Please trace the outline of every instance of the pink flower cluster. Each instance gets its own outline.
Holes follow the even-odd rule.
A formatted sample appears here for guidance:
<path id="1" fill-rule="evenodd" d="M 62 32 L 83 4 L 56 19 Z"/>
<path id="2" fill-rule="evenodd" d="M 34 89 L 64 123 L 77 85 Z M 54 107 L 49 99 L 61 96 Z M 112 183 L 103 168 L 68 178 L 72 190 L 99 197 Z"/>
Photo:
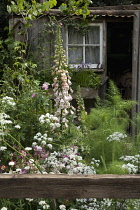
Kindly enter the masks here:
<path id="1" fill-rule="evenodd" d="M 56 46 L 55 55 L 55 59 L 54 61 L 55 65 L 53 68 L 53 73 L 52 73 L 54 77 L 53 80 L 54 83 L 52 85 L 55 97 L 55 105 L 57 108 L 55 115 L 56 116 L 59 118 L 60 122 L 61 123 L 66 127 L 68 127 L 68 118 L 67 120 L 68 115 L 73 115 L 75 110 L 75 109 L 70 103 L 72 99 L 71 93 L 73 93 L 73 91 L 71 87 L 71 78 L 67 69 L 68 67 L 66 63 L 65 52 L 63 49 L 62 42 L 60 34 L 58 34 L 57 41 L 58 42 Z"/>

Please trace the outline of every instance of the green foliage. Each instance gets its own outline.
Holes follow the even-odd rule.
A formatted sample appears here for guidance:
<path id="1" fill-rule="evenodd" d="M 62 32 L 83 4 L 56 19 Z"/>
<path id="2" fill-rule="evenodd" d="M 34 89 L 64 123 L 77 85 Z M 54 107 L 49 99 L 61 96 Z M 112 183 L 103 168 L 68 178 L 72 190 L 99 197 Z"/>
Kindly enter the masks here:
<path id="1" fill-rule="evenodd" d="M 36 80 L 34 76 L 37 70 L 37 65 L 30 60 L 26 59 L 26 55 L 25 44 L 18 41 L 14 42 L 12 38 L 8 38 L 5 42 L 1 42 L 1 69 L 3 73 L 1 81 L 1 87 L 0 92 L 2 97 L 8 96 L 13 98 L 16 103 L 16 108 L 13 110 L 7 110 L 1 105 L 1 109 L 3 112 L 7 111 L 14 120 L 15 125 L 18 124 L 22 127 L 20 131 L 20 135 L 17 135 L 18 132 L 14 129 L 11 134 L 16 137 L 17 136 L 19 141 L 21 141 L 25 146 L 28 145 L 28 142 L 31 142 L 34 135 L 38 130 L 40 126 L 39 127 L 38 117 L 45 112 L 51 109 L 50 108 L 49 96 L 47 92 L 41 88 L 42 85 L 39 80 Z"/>
<path id="2" fill-rule="evenodd" d="M 97 106 L 91 110 L 90 114 L 88 115 L 83 114 L 81 117 L 82 119 L 82 126 L 83 126 L 85 130 L 85 134 L 83 140 L 83 144 L 84 144 L 86 148 L 88 145 L 88 151 L 87 158 L 93 157 L 93 156 L 97 159 L 101 159 L 104 161 L 104 165 L 112 161 L 116 160 L 125 153 L 129 153 L 132 149 L 132 148 L 129 143 L 130 141 L 128 137 L 118 142 L 114 141 L 110 142 L 106 139 L 115 132 L 117 132 L 125 134 L 131 123 L 130 118 L 130 110 L 135 103 L 134 101 L 126 101 L 122 99 L 115 84 L 111 81 L 110 82 L 110 87 L 108 93 L 108 100 L 104 101 L 103 105 L 99 99 Z"/>
<path id="3" fill-rule="evenodd" d="M 6 28 L 8 28 L 8 23 L 9 25 L 8 20 L 8 14 L 6 9 L 6 5 L 8 2 L 8 0 L 1 0 L 0 5 L 0 38 L 3 37 L 1 38 L 6 38 L 8 33 L 7 34 L 8 30 L 6 32 Z"/>
<path id="4" fill-rule="evenodd" d="M 117 161 L 113 161 L 115 162 L 111 162 L 110 165 L 109 163 L 106 170 L 102 169 L 104 168 L 99 169 L 98 173 L 105 174 L 105 173 L 108 174 L 118 174 L 119 175 L 126 174 L 129 172 L 127 170 L 122 168 L 122 166 L 124 163 L 125 162 Z"/>
<path id="5" fill-rule="evenodd" d="M 101 82 L 100 75 L 96 74 L 94 71 L 90 70 L 84 70 L 86 71 L 82 70 L 84 71 L 73 71 L 72 74 L 72 79 L 73 87 L 77 87 L 77 85 L 80 85 L 82 87 L 88 87 L 95 88 L 95 89 L 99 88 Z"/>
<path id="6" fill-rule="evenodd" d="M 33 20 L 38 16 L 44 12 L 47 11 L 55 6 L 56 6 L 57 2 L 56 0 L 52 0 L 46 1 L 42 3 L 39 3 L 35 0 L 34 0 L 30 3 L 29 1 L 21 0 L 14 0 L 16 1 L 11 1 L 11 4 L 7 6 L 7 9 L 9 13 L 14 12 L 16 14 L 21 14 L 23 18 L 27 21 L 29 20 Z"/>
<path id="7" fill-rule="evenodd" d="M 73 15 L 73 14 L 78 15 L 83 15 L 83 18 L 87 18 L 85 17 L 90 14 L 90 11 L 88 9 L 89 3 L 90 5 L 90 0 L 83 0 L 73 1 L 69 0 L 67 4 L 66 3 L 62 3 L 60 7 L 59 8 L 60 10 L 66 14 Z"/>
<path id="8" fill-rule="evenodd" d="M 23 18 L 27 21 L 29 20 L 33 20 L 38 16 L 44 12 L 47 11 L 57 5 L 57 1 L 56 0 L 52 0 L 46 1 L 42 3 L 38 3 L 38 1 L 34 0 L 30 2 L 31 1 L 19 0 L 14 0 L 10 2 L 12 3 L 6 6 L 9 13 L 13 12 L 16 14 L 21 14 Z M 59 8 L 60 8 L 60 10 L 66 14 L 72 15 L 74 14 L 83 16 L 83 18 L 86 18 L 87 14 L 88 16 L 90 12 L 88 9 L 88 7 L 90 3 L 91 2 L 87 0 L 83 0 L 73 1 L 70 0 L 65 3 L 62 3 Z"/>

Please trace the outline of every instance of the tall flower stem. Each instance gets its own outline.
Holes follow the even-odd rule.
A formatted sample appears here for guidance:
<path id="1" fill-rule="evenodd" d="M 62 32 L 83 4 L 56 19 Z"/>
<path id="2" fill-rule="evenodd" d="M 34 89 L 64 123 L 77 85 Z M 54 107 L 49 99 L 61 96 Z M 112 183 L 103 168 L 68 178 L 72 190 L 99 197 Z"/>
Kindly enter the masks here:
<path id="1" fill-rule="evenodd" d="M 113 143 L 112 156 L 112 162 L 114 162 L 115 158 L 115 140 Z"/>
<path id="2" fill-rule="evenodd" d="M 6 141 L 3 139 L 4 143 L 9 147 L 20 155 L 22 156 L 24 155 L 21 153 L 16 149 L 12 146 Z M 33 156 L 28 152 L 26 152 L 29 156 L 30 158 L 27 157 L 28 156 L 24 156 L 29 162 L 30 159 L 31 158 L 32 159 L 34 160 Z M 25 149 L 21 144 L 20 142 L 19 142 L 13 137 L 9 134 L 8 135 L 12 138 L 20 145 L 23 150 L 25 150 Z M 41 174 L 42 172 L 42 170 L 38 164 L 34 161 L 35 166 L 37 167 L 40 172 Z"/>
<path id="3" fill-rule="evenodd" d="M 56 110 L 55 116 L 58 117 L 61 124 L 61 130 L 63 130 L 63 128 L 68 128 L 69 116 L 69 114 L 72 115 L 74 114 L 74 107 L 72 107 L 70 101 L 71 103 L 72 98 L 71 93 L 73 93 L 73 91 L 71 88 L 71 77 L 69 76 L 68 67 L 66 60 L 65 52 L 63 48 L 61 32 L 61 26 L 59 25 L 57 26 L 56 37 L 55 53 L 54 58 L 54 64 L 52 73 L 53 77 L 53 81 L 54 83 L 52 85 L 54 93 L 55 99 L 54 98 Z"/>

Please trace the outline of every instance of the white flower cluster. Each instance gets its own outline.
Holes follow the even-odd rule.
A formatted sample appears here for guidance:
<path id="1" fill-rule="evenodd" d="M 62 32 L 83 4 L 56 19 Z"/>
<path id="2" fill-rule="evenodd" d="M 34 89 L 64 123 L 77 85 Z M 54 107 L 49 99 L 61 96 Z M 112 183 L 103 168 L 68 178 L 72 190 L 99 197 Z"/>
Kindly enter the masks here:
<path id="1" fill-rule="evenodd" d="M 26 198 L 24 199 L 30 202 L 31 202 L 35 199 L 30 198 Z"/>
<path id="2" fill-rule="evenodd" d="M 122 168 L 127 170 L 129 174 L 137 173 L 139 169 L 138 166 L 140 163 L 140 155 L 138 154 L 139 155 L 131 156 L 124 156 L 120 157 L 120 159 L 125 161 L 129 163 L 125 164 L 124 165 L 123 163 Z"/>
<path id="3" fill-rule="evenodd" d="M 0 151 L 4 151 L 8 148 L 7 147 L 3 146 L 0 146 Z"/>
<path id="4" fill-rule="evenodd" d="M 43 140 L 47 140 L 47 134 L 46 132 L 43 136 L 39 131 L 34 137 L 34 140 L 40 141 L 39 142 Z"/>
<path id="5" fill-rule="evenodd" d="M 8 210 L 8 208 L 6 207 L 2 207 L 1 210 Z"/>
<path id="6" fill-rule="evenodd" d="M 12 122 L 13 121 L 9 120 L 10 116 L 4 113 L 0 113 L 0 124 L 3 125 L 7 124 L 11 124 Z"/>
<path id="7" fill-rule="evenodd" d="M 38 145 L 39 143 L 42 147 L 46 145 L 47 145 L 49 149 L 52 149 L 52 144 L 49 143 L 52 142 L 53 142 L 53 138 L 47 136 L 49 135 L 47 133 L 43 134 L 42 135 L 39 131 L 34 137 L 34 140 L 38 141 L 38 143 L 35 142 L 32 143 L 32 146 L 38 147 Z M 47 144 L 48 143 L 50 144 Z"/>
<path id="8" fill-rule="evenodd" d="M 138 166 L 133 165 L 135 164 L 128 163 L 127 164 L 123 164 L 122 167 L 122 169 L 126 169 L 127 170 L 129 174 L 134 174 L 138 172 Z"/>
<path id="9" fill-rule="evenodd" d="M 96 160 L 95 158 L 92 158 L 91 164 L 94 165 L 96 165 L 98 168 L 100 161 L 101 160 Z"/>
<path id="10" fill-rule="evenodd" d="M 112 204 L 112 203 L 110 199 L 107 199 L 99 200 L 95 198 L 90 198 L 88 199 L 85 198 L 81 199 L 76 199 L 76 203 L 77 203 L 79 207 L 78 209 L 89 210 L 97 210 L 106 209 L 110 209 Z"/>
<path id="11" fill-rule="evenodd" d="M 46 123 L 44 124 L 48 124 L 46 125 L 48 126 L 53 130 L 60 127 L 61 126 L 59 122 L 59 119 L 55 116 L 48 113 L 44 114 L 46 115 L 41 115 L 39 119 L 40 123 L 42 124 Z"/>
<path id="12" fill-rule="evenodd" d="M 131 156 L 123 156 L 119 158 L 121 159 L 128 162 L 139 164 L 140 162 L 140 155 L 138 154 L 139 155 Z"/>
<path id="13" fill-rule="evenodd" d="M 46 210 L 51 208 L 50 207 L 46 202 L 47 201 L 41 200 L 43 201 L 39 201 L 39 205 L 44 209 Z"/>
<path id="14" fill-rule="evenodd" d="M 13 126 L 17 129 L 20 129 L 21 127 L 21 126 L 17 124 L 18 125 Z"/>
<path id="15" fill-rule="evenodd" d="M 59 205 L 59 209 L 62 210 L 66 210 L 66 206 L 64 205 Z"/>
<path id="16" fill-rule="evenodd" d="M 108 136 L 107 139 L 109 142 L 115 141 L 120 142 L 122 139 L 127 137 L 127 135 L 119 132 L 114 132 L 113 134 Z"/>
<path id="17" fill-rule="evenodd" d="M 96 174 L 96 172 L 94 166 L 88 166 L 82 162 L 82 155 L 81 157 L 78 153 L 78 148 L 76 147 L 67 147 L 61 152 L 57 152 L 55 151 L 48 156 L 45 160 L 46 161 L 46 165 L 51 169 L 53 173 L 62 173 L 63 171 L 69 174 Z"/>
<path id="18" fill-rule="evenodd" d="M 137 210 L 140 209 L 140 199 L 135 199 L 137 200 L 133 200 L 132 204 L 132 208 L 133 210 Z"/>
<path id="19" fill-rule="evenodd" d="M 11 106 L 15 106 L 17 104 L 13 101 L 15 100 L 11 97 L 6 96 L 2 98 L 2 103 L 7 104 Z"/>

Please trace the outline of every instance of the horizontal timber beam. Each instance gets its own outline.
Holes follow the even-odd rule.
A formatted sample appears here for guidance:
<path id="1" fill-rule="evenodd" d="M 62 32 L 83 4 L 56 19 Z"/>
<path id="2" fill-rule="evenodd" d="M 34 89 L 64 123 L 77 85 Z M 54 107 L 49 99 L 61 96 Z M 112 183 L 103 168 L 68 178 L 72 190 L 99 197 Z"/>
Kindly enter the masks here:
<path id="1" fill-rule="evenodd" d="M 140 199 L 140 175 L 78 175 L 58 174 L 54 175 L 46 174 L 0 174 L 0 198 L 61 198 L 65 199 L 86 198 L 115 198 L 136 199 Z"/>
<path id="2" fill-rule="evenodd" d="M 94 10 L 90 9 L 90 13 L 89 16 L 92 15 L 111 16 L 134 16 L 136 11 L 138 10 Z M 51 9 L 47 12 L 46 13 L 46 14 L 53 15 L 63 15 L 63 13 L 58 9 Z"/>

